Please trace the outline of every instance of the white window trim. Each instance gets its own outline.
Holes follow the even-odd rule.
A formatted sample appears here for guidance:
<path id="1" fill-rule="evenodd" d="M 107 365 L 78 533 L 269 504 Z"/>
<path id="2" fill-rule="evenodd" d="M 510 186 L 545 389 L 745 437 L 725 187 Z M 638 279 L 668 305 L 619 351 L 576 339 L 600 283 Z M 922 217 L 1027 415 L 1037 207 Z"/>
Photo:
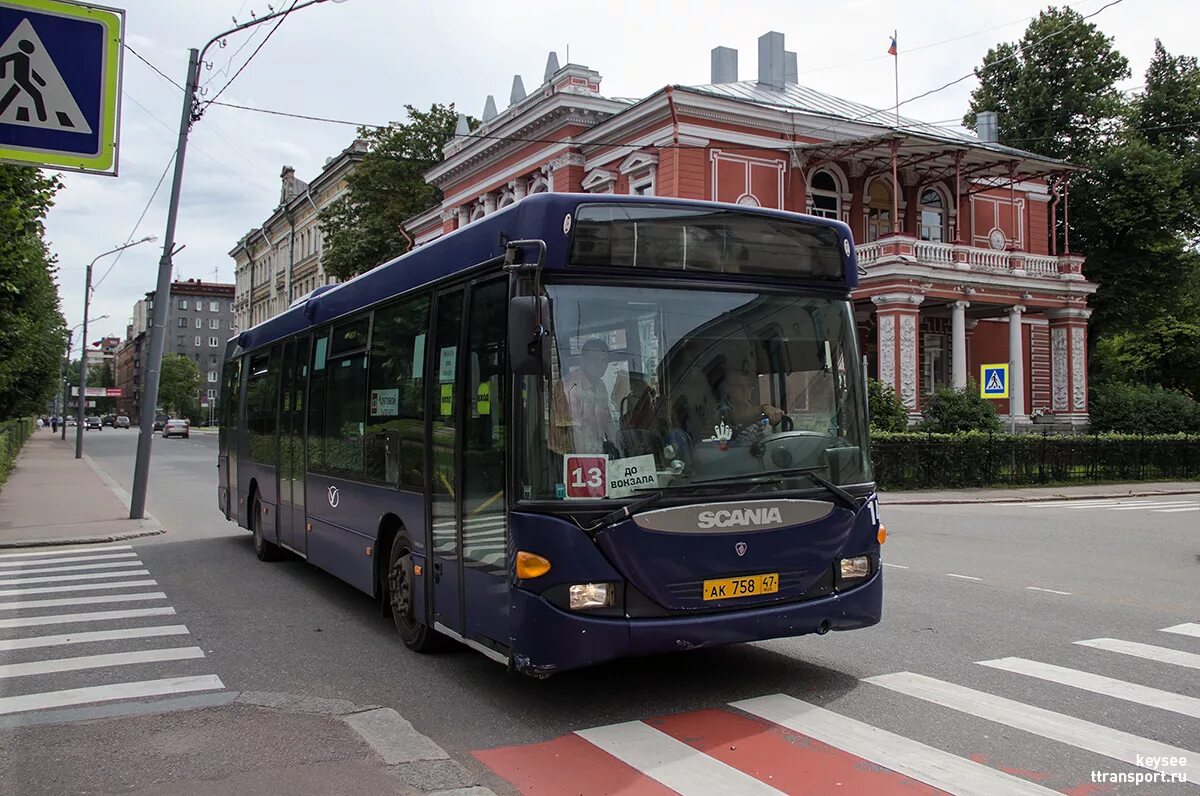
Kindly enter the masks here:
<path id="1" fill-rule="evenodd" d="M 652 196 L 656 196 L 656 171 L 652 169 L 641 176 L 636 178 L 630 177 L 628 190 L 628 194 L 635 195 L 638 193 L 637 189 L 642 188 L 648 188 L 641 195 Z"/>

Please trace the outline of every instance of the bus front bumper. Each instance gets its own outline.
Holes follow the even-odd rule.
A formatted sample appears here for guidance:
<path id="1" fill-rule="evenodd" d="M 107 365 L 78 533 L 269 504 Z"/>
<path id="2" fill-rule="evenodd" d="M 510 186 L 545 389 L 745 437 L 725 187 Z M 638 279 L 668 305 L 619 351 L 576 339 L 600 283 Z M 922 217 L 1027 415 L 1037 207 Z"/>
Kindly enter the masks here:
<path id="1" fill-rule="evenodd" d="M 829 630 L 851 630 L 878 624 L 882 607 L 882 573 L 878 570 L 867 582 L 846 592 L 802 602 L 693 616 L 685 615 L 648 619 L 605 618 L 564 611 L 532 592 L 512 589 L 512 664 L 518 671 L 538 678 L 619 658 L 802 635 Z"/>

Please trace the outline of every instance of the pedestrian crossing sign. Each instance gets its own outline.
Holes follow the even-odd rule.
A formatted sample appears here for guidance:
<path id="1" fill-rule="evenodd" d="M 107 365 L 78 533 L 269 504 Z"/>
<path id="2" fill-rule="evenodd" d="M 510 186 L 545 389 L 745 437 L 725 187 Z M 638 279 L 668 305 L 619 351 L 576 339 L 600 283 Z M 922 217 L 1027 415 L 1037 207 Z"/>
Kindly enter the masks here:
<path id="1" fill-rule="evenodd" d="M 119 103 L 124 11 L 66 0 L 0 0 L 0 161 L 59 169 L 116 176 L 119 128 Z"/>
<path id="2" fill-rule="evenodd" d="M 981 364 L 980 394 L 983 399 L 1004 399 L 1009 397 L 1008 364 Z"/>

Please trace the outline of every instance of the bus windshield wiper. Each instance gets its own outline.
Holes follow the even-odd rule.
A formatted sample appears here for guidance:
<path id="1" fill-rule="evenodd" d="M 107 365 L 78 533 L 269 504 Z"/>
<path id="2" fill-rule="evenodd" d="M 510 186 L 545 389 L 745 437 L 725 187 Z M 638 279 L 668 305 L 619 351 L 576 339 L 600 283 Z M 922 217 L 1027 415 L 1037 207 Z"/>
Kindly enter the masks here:
<path id="1" fill-rule="evenodd" d="M 650 506 L 662 498 L 666 494 L 662 491 L 658 491 L 631 502 L 605 515 L 591 525 L 583 528 L 586 533 L 593 533 L 617 522 L 631 517 L 637 512 Z"/>
<path id="2" fill-rule="evenodd" d="M 684 484 L 681 488 L 698 487 L 726 483 L 761 483 L 767 480 L 792 476 L 804 476 L 833 495 L 836 502 L 853 512 L 857 512 L 860 506 L 859 501 L 849 492 L 814 471 L 822 467 L 797 467 L 767 471 L 762 473 L 719 477 Z"/>

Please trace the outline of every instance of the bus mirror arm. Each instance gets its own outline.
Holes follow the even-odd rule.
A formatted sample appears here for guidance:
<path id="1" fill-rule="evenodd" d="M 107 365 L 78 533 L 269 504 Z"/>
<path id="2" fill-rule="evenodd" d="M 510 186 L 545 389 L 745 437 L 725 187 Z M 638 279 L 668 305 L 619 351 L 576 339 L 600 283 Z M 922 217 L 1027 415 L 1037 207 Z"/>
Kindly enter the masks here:
<path id="1" fill-rule="evenodd" d="M 508 334 L 508 346 L 513 372 L 518 375 L 542 375 L 550 373 L 551 348 L 550 343 L 550 331 L 545 324 L 550 318 L 548 298 L 542 296 L 517 296 L 510 299 Z"/>

